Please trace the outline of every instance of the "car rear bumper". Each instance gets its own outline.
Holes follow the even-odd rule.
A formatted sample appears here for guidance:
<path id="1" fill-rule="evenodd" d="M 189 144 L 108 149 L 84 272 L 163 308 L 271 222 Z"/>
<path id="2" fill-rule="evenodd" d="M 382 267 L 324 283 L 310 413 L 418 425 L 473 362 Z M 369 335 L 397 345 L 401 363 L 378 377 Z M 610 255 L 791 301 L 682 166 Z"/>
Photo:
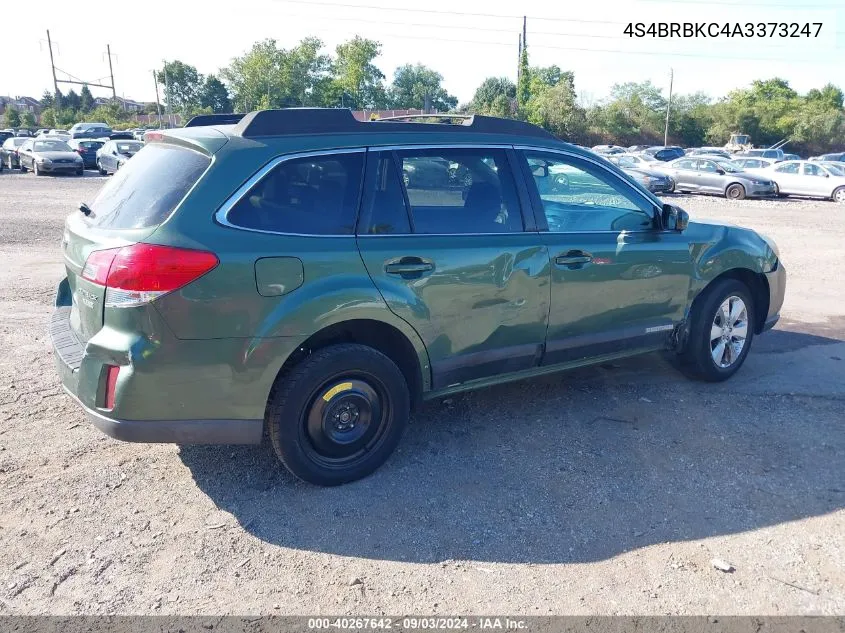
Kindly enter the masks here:
<path id="1" fill-rule="evenodd" d="M 142 333 L 128 334 L 105 327 L 87 342 L 81 341 L 71 326 L 71 306 L 59 305 L 52 315 L 49 329 L 57 370 L 64 389 L 83 409 L 89 422 L 112 438 L 134 442 L 196 444 L 257 444 L 262 440 L 264 410 L 271 386 L 286 356 L 298 343 L 292 339 L 185 341 L 161 335 L 151 344 Z M 115 365 L 120 367 L 112 409 L 105 407 L 106 369 Z M 249 357 L 244 354 L 244 347 L 253 346 L 258 355 Z M 149 320 L 154 322 L 156 310 L 150 307 L 153 315 Z"/>

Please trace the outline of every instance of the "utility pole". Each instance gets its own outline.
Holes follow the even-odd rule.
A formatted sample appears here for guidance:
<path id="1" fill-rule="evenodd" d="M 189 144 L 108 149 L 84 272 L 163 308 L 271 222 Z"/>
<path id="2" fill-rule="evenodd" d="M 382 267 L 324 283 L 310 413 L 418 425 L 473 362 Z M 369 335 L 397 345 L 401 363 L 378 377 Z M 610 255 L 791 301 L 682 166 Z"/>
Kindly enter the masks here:
<path id="1" fill-rule="evenodd" d="M 673 84 L 673 70 L 674 69 L 670 68 L 670 77 L 669 98 L 667 104 L 666 116 L 664 134 L 664 146 L 666 146 L 668 142 L 668 131 L 670 116 L 670 112 L 672 96 Z"/>
<path id="2" fill-rule="evenodd" d="M 161 106 L 159 96 L 159 91 L 156 72 L 154 69 L 152 72 L 154 80 L 155 88 L 156 100 L 159 129 L 161 129 L 162 125 L 162 117 Z"/>
<path id="3" fill-rule="evenodd" d="M 48 46 L 50 55 L 50 57 L 52 74 L 54 82 L 55 98 L 56 102 L 55 109 L 58 110 L 60 105 L 58 102 L 60 97 L 59 94 L 58 83 L 57 81 L 53 55 L 51 39 L 49 30 L 48 28 L 47 33 Z"/>
<path id="4" fill-rule="evenodd" d="M 523 24 L 522 41 L 522 45 L 523 47 L 527 47 L 527 16 L 523 16 Z"/>
<path id="5" fill-rule="evenodd" d="M 109 64 L 112 92 L 113 90 L 113 100 L 116 100 L 116 94 L 114 78 L 113 72 L 111 55 L 110 50 L 110 45 L 107 44 L 107 52 Z"/>
<path id="6" fill-rule="evenodd" d="M 521 62 L 523 41 L 521 32 L 519 35 L 518 53 L 517 72 L 517 85 L 519 84 L 519 80 L 521 75 Z"/>

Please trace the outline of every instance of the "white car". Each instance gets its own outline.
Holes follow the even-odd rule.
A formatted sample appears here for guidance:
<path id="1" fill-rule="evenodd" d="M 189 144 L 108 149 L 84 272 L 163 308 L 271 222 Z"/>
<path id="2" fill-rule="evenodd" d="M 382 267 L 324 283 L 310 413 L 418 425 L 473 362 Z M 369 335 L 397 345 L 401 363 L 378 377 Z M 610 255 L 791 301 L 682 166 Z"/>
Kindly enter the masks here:
<path id="1" fill-rule="evenodd" d="M 760 170 L 767 170 L 778 162 L 774 159 L 770 159 L 754 157 L 738 157 L 732 158 L 732 162 L 737 165 L 742 169 L 749 172 L 764 175 Z"/>
<path id="2" fill-rule="evenodd" d="M 827 198 L 845 205 L 845 173 L 840 169 L 821 162 L 799 161 L 786 161 L 777 163 L 764 171 L 767 176 L 776 183 L 778 195 L 794 195 Z"/>

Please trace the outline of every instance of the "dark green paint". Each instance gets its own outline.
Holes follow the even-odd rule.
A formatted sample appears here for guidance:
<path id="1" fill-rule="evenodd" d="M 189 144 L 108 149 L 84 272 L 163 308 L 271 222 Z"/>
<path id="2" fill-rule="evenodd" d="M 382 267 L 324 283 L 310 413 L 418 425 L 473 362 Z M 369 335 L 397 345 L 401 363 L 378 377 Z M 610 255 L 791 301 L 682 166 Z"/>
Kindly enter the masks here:
<path id="1" fill-rule="evenodd" d="M 376 127 L 372 135 L 319 135 L 258 139 L 229 136 L 231 129 L 198 127 L 164 133 L 167 140 L 214 155 L 209 170 L 169 219 L 154 229 L 109 232 L 92 229 L 76 211 L 68 220 L 65 256 L 68 277 L 56 301 L 69 306 L 74 292 L 98 293 L 102 307 L 102 290 L 78 276 L 90 251 L 140 241 L 214 251 L 221 264 L 193 283 L 144 307 L 114 309 L 76 308 L 73 327 L 88 346 L 79 372 L 58 367 L 64 384 L 86 407 L 101 410 L 104 364 L 122 365 L 115 407 L 107 416 L 129 420 L 261 419 L 272 384 L 285 361 L 317 331 L 353 320 L 367 320 L 397 329 L 415 350 L 425 398 L 654 350 L 666 341 L 624 345 L 591 354 L 588 344 L 581 356 L 550 366 L 530 354 L 546 345 L 627 328 L 644 330 L 656 324 L 682 324 L 695 297 L 716 277 L 735 268 L 768 275 L 775 299 L 769 317 L 779 311 L 784 282 L 782 267 L 772 274 L 778 258 L 765 239 L 746 229 L 693 222 L 683 233 L 655 229 L 638 233 L 553 234 L 539 231 L 513 235 L 312 237 L 267 234 L 225 227 L 213 221 L 213 214 L 230 195 L 264 165 L 279 155 L 334 148 L 426 144 L 493 144 L 568 151 L 583 158 L 596 158 L 576 148 L 550 140 L 471 134 L 458 128 L 447 133 L 385 132 Z M 460 364 L 462 358 L 500 358 L 502 349 L 528 353 L 529 367 L 433 388 L 432 367 Z M 386 273 L 384 265 L 410 255 L 434 262 L 434 270 L 410 277 Z M 554 264 L 555 256 L 578 250 L 592 252 L 594 262 L 576 267 Z M 614 166 L 608 167 L 651 200 L 659 217 L 661 202 Z"/>

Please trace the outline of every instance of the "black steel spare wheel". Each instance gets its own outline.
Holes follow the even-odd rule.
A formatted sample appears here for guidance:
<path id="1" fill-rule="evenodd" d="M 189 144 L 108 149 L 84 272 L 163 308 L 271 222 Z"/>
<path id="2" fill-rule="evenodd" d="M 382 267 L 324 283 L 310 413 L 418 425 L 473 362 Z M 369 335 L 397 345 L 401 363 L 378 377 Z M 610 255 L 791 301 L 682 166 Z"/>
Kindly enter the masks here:
<path id="1" fill-rule="evenodd" d="M 305 432 L 315 453 L 312 457 L 327 464 L 350 462 L 378 441 L 384 429 L 386 419 L 389 414 L 389 404 L 385 407 L 385 401 L 390 402 L 383 394 L 383 387 L 374 387 L 370 382 L 375 382 L 371 376 L 370 380 L 355 378 L 334 380 L 319 389 L 313 399 L 305 421 Z"/>
<path id="2" fill-rule="evenodd" d="M 410 393 L 404 375 L 390 358 L 375 349 L 359 344 L 349 343 L 332 345 L 315 351 L 289 370 L 279 376 L 271 394 L 266 413 L 266 422 L 274 449 L 278 457 L 293 474 L 306 481 L 320 485 L 336 485 L 362 478 L 377 469 L 393 452 L 407 425 L 410 412 Z"/>

